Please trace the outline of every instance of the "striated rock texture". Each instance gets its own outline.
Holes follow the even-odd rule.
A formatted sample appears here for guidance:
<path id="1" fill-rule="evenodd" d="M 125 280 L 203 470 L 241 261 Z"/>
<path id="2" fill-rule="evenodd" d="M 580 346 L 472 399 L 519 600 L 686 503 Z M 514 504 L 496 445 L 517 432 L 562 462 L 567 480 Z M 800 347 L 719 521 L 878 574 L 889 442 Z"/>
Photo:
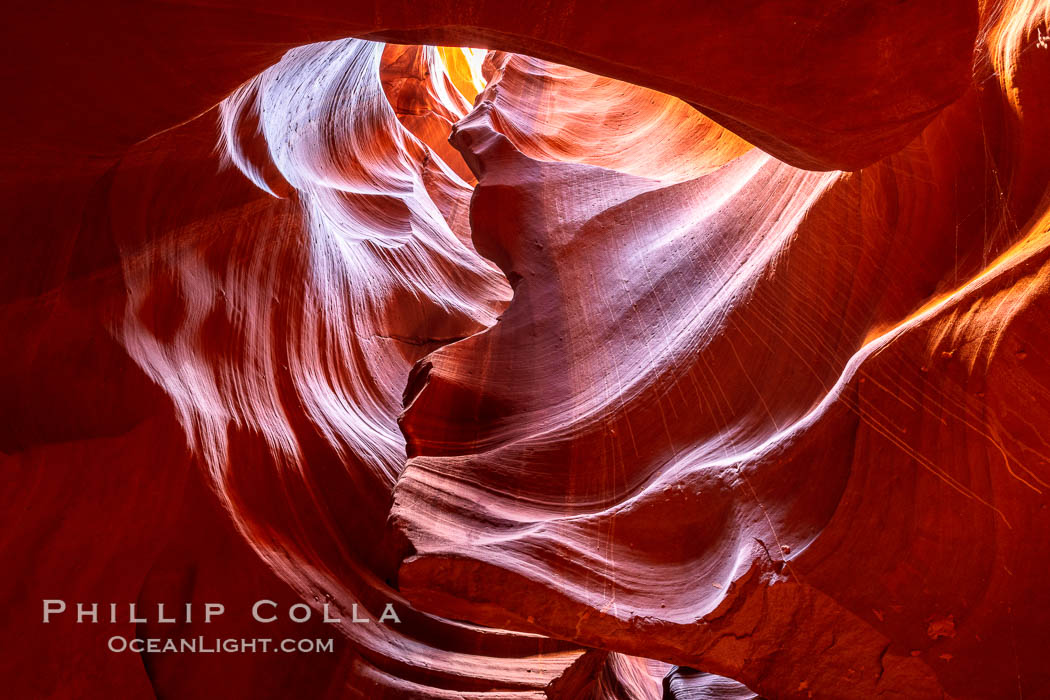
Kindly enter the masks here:
<path id="1" fill-rule="evenodd" d="M 1042 576 L 1050 554 L 1048 413 L 1050 291 L 1050 5 L 1044 0 L 949 4 L 764 0 L 731 6 L 373 2 L 319 2 L 291 9 L 275 4 L 151 3 L 11 11 L 4 144 L 0 149 L 6 273 L 0 283 L 4 490 L 1 694 L 11 697 L 716 698 L 1035 698 L 1050 695 L 1050 596 Z M 240 617 L 179 623 L 179 636 L 337 637 L 332 653 L 290 656 L 108 653 L 109 635 L 169 635 L 164 624 L 40 624 L 43 598 L 140 604 L 271 601 L 331 609 L 341 623 L 279 621 L 265 628 Z M 401 621 L 377 622 L 388 603 Z"/>

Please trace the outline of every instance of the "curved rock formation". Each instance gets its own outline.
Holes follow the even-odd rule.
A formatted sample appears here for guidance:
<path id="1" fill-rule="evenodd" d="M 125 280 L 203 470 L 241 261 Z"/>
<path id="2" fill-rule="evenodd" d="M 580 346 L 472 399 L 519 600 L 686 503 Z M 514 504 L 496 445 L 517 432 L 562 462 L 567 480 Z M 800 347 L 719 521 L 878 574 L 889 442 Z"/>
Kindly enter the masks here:
<path id="1" fill-rule="evenodd" d="M 5 41 L 14 54 L 33 58 L 33 72 L 11 68 L 10 83 L 16 93 L 48 104 L 56 114 L 78 113 L 80 120 L 49 119 L 24 129 L 34 105 L 16 103 L 3 125 L 17 128 L 26 147 L 56 146 L 77 153 L 118 152 L 136 141 L 202 113 L 255 74 L 276 62 L 290 45 L 356 36 L 396 42 L 475 46 L 529 54 L 649 87 L 680 97 L 766 150 L 798 166 L 826 169 L 860 167 L 905 146 L 941 109 L 961 95 L 968 83 L 979 6 L 958 2 L 945 7 L 880 0 L 854 0 L 828 5 L 785 0 L 763 0 L 743 6 L 607 3 L 591 0 L 543 12 L 529 4 L 487 0 L 448 4 L 376 0 L 348 3 L 315 0 L 293 9 L 275 0 L 230 3 L 204 2 L 128 6 L 112 2 L 66 9 L 56 18 L 48 10 L 27 6 L 13 10 L 9 27 L 25 27 Z M 54 95 L 49 86 L 62 83 L 66 89 Z"/>
<path id="2" fill-rule="evenodd" d="M 1029 181 L 1016 134 L 1042 105 L 1014 92 L 1005 105 L 980 73 L 971 92 L 902 152 L 850 176 L 801 173 L 754 150 L 695 180 L 671 185 L 632 173 L 629 157 L 605 123 L 607 154 L 557 158 L 557 116 L 545 111 L 537 129 L 525 134 L 531 99 L 550 105 L 549 85 L 495 84 L 453 137 L 479 178 L 471 212 L 476 248 L 501 266 L 514 286 L 514 300 L 494 328 L 431 354 L 416 371 L 403 424 L 412 457 L 396 491 L 394 517 L 411 544 L 398 581 L 412 601 L 445 614 L 645 655 L 738 678 L 773 697 L 995 696 L 1020 678 L 1021 693 L 1039 693 L 1047 682 L 1039 652 L 1045 598 L 1033 580 L 1013 573 L 1030 562 L 1030 535 L 1042 531 L 1042 496 L 1047 485 L 1038 407 L 1025 408 L 1027 428 L 1002 423 L 1023 402 L 1010 375 L 1040 376 L 1028 318 L 1038 316 L 1042 241 L 1047 224 L 1045 172 Z M 1013 610 L 1023 599 L 1027 620 L 1021 632 Z M 603 170 L 538 158 L 553 160 L 605 162 Z M 1016 651 L 994 664 L 993 648 Z M 982 169 L 994 183 L 973 180 Z M 544 599 L 543 608 L 515 602 Z"/>
<path id="3" fill-rule="evenodd" d="M 4 348 L 4 541 L 6 638 L 0 676 L 9 697 L 719 698 L 1040 697 L 1049 691 L 1050 600 L 1039 575 L 1047 546 L 1046 353 L 1050 156 L 1050 4 L 1042 0 L 933 5 L 862 0 L 831 4 L 766 0 L 730 8 L 577 4 L 546 9 L 495 2 L 219 6 L 207 3 L 20 10 L 5 44 L 31 66 L 12 75 L 2 158 L 7 261 L 0 308 L 11 343 Z M 303 602 L 316 612 L 309 624 L 279 619 L 266 637 L 337 636 L 332 653 L 284 659 L 255 653 L 211 658 L 106 652 L 108 635 L 260 636 L 246 620 L 41 625 L 40 600 L 51 598 L 128 603 Z"/>

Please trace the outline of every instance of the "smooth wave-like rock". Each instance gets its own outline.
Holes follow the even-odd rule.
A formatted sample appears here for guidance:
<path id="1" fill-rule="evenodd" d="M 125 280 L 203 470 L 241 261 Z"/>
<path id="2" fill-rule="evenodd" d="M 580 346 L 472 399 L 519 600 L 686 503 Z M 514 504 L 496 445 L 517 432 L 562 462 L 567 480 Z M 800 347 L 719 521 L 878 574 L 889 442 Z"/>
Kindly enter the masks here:
<path id="1" fill-rule="evenodd" d="M 695 698 L 1039 697 L 1047 692 L 1050 601 L 1042 581 L 1047 523 L 1047 237 L 1050 227 L 1048 3 L 1040 0 L 934 6 L 873 0 L 808 4 L 771 0 L 727 8 L 578 3 L 541 12 L 523 3 L 325 3 L 306 6 L 183 4 L 12 9 L 2 165 L 5 269 L 1 285 L 4 471 L 5 638 L 0 673 L 8 697 Z M 336 609 L 343 619 L 335 652 L 281 663 L 256 655 L 207 659 L 108 654 L 99 630 L 70 623 L 40 627 L 39 599 L 50 597 L 140 602 L 274 599 Z M 228 619 L 216 628 L 188 622 L 180 634 L 255 635 Z M 323 636 L 332 626 L 280 622 L 267 634 Z M 351 625 L 354 607 L 374 619 L 392 601 L 401 623 Z M 118 625 L 120 634 L 163 632 L 158 625 Z"/>
<path id="2" fill-rule="evenodd" d="M 391 488 L 405 457 L 397 422 L 404 382 L 413 362 L 433 347 L 489 325 L 508 297 L 504 281 L 450 227 L 441 209 L 465 209 L 471 188 L 400 122 L 381 88 L 384 45 L 351 40 L 296 49 L 220 105 L 222 142 L 227 158 L 259 188 L 261 196 L 217 218 L 194 218 L 194 236 L 171 235 L 155 205 L 142 212 L 150 223 L 128 222 L 121 232 L 164 231 L 160 236 L 123 242 L 124 276 L 131 293 L 120 336 L 131 355 L 174 401 L 180 420 L 238 528 L 265 561 L 307 601 L 326 602 L 344 622 L 341 628 L 358 656 L 345 691 L 373 698 L 387 693 L 442 697 L 489 690 L 525 696 L 539 691 L 578 662 L 584 651 L 538 638 L 443 621 L 412 610 L 388 584 L 391 568 L 384 533 Z M 194 176 L 152 156 L 159 187 L 178 186 Z M 400 608 L 401 625 L 352 624 L 358 614 L 377 619 L 390 600 Z M 196 170 L 215 166 L 207 152 L 197 154 Z M 433 59 L 425 64 L 436 73 L 442 65 Z M 283 190 L 286 200 L 265 196 Z M 145 192 L 129 200 L 151 201 Z"/>
<path id="3" fill-rule="evenodd" d="M 769 0 L 741 6 L 585 2 L 544 12 L 527 3 L 481 0 L 451 4 L 371 0 L 346 3 L 318 0 L 291 7 L 276 0 L 226 3 L 205 2 L 126 6 L 115 1 L 67 8 L 58 18 L 46 8 L 27 5 L 13 9 L 8 27 L 25 27 L 4 40 L 12 53 L 32 60 L 32 72 L 9 65 L 11 91 L 25 97 L 0 118 L 7 133 L 21 133 L 19 144 L 27 149 L 64 149 L 68 155 L 117 155 L 135 142 L 203 113 L 248 79 L 276 62 L 290 45 L 358 36 L 396 43 L 476 46 L 528 54 L 651 88 L 682 98 L 767 151 L 796 165 L 826 169 L 861 167 L 902 147 L 967 88 L 980 4 L 965 1 L 942 6 L 874 0 L 803 4 L 790 0 Z M 35 105 L 47 104 L 55 115 L 77 114 L 79 119 L 49 118 L 25 127 Z"/>
<path id="4" fill-rule="evenodd" d="M 605 127 L 610 161 L 599 169 L 556 154 L 558 116 L 548 111 L 526 135 L 529 103 L 558 104 L 557 88 L 544 78 L 501 85 L 497 78 L 452 137 L 479 178 L 471 211 L 475 246 L 505 271 L 515 296 L 495 327 L 430 354 L 413 372 L 403 424 L 411 458 L 395 492 L 394 520 L 411 543 L 397 580 L 410 599 L 442 614 L 574 640 L 728 675 L 774 697 L 993 696 L 1020 680 L 1022 693 L 1044 688 L 1042 593 L 1030 578 L 1013 573 L 1032 561 L 1026 542 L 1042 525 L 1041 408 L 1029 405 L 1027 426 L 1001 424 L 1025 400 L 1010 375 L 1018 371 L 1041 386 L 1042 360 L 1030 348 L 1046 234 L 1046 175 L 1028 172 L 1016 132 L 1040 114 L 1043 97 L 989 90 L 988 63 L 967 96 L 940 115 L 920 138 L 889 159 L 849 175 L 805 173 L 753 150 L 694 180 L 673 184 L 613 170 L 623 154 L 614 128 Z M 1020 600 L 1027 611 L 1023 632 L 1013 617 Z M 978 54 L 991 64 L 1000 45 Z M 993 663 L 997 649 L 1017 649 Z"/>

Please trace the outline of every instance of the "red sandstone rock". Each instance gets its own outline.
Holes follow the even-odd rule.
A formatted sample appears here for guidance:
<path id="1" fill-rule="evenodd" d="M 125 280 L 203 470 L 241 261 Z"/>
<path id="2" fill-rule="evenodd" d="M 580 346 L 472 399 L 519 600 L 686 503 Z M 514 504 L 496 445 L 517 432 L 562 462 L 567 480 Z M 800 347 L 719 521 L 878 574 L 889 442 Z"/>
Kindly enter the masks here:
<path id="1" fill-rule="evenodd" d="M 2 152 L 5 276 L 0 284 L 5 468 L 5 639 L 0 688 L 18 697 L 698 697 L 765 697 L 1039 697 L 1047 692 L 1046 493 L 1046 236 L 1050 233 L 1047 4 L 796 3 L 779 0 L 724 7 L 580 4 L 539 12 L 525 3 L 259 5 L 110 5 L 12 10 Z M 107 654 L 95 627 L 37 624 L 41 597 L 141 602 L 272 599 L 376 616 L 392 600 L 403 614 L 400 626 L 340 624 L 336 653 L 281 663 L 253 654 L 217 660 Z M 341 39 L 346 36 L 490 46 L 484 92 L 463 56 L 446 50 Z M 183 631 L 254 635 L 253 627 L 226 618 L 217 629 L 189 622 Z M 268 634 L 325 634 L 328 625 L 281 623 Z"/>

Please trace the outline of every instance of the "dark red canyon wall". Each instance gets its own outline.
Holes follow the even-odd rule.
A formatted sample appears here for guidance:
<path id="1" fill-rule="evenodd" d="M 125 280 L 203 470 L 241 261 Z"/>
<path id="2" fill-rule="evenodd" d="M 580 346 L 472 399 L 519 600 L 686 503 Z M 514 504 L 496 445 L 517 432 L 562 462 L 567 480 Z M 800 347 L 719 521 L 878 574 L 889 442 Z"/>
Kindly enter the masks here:
<path id="1" fill-rule="evenodd" d="M 297 4 L 125 3 L 25 8 L 8 13 L 1 154 L 4 273 L 0 284 L 3 486 L 0 695 L 7 697 L 828 698 L 1040 698 L 1050 693 L 1048 559 L 1048 237 L 1050 233 L 1050 5 L 1041 0 L 995 3 L 775 2 L 725 4 L 323 3 Z M 265 636 L 337 636 L 334 652 L 314 656 L 115 654 L 104 649 L 109 634 L 168 635 L 163 624 L 41 624 L 42 599 L 133 603 L 273 600 L 336 609 L 344 624 L 275 622 Z M 178 635 L 258 636 L 255 624 L 230 615 L 218 624 L 178 623 Z M 396 605 L 401 623 L 377 624 L 386 603 Z M 424 44 L 482 46 L 476 54 Z M 355 605 L 372 623 L 349 623 Z"/>

